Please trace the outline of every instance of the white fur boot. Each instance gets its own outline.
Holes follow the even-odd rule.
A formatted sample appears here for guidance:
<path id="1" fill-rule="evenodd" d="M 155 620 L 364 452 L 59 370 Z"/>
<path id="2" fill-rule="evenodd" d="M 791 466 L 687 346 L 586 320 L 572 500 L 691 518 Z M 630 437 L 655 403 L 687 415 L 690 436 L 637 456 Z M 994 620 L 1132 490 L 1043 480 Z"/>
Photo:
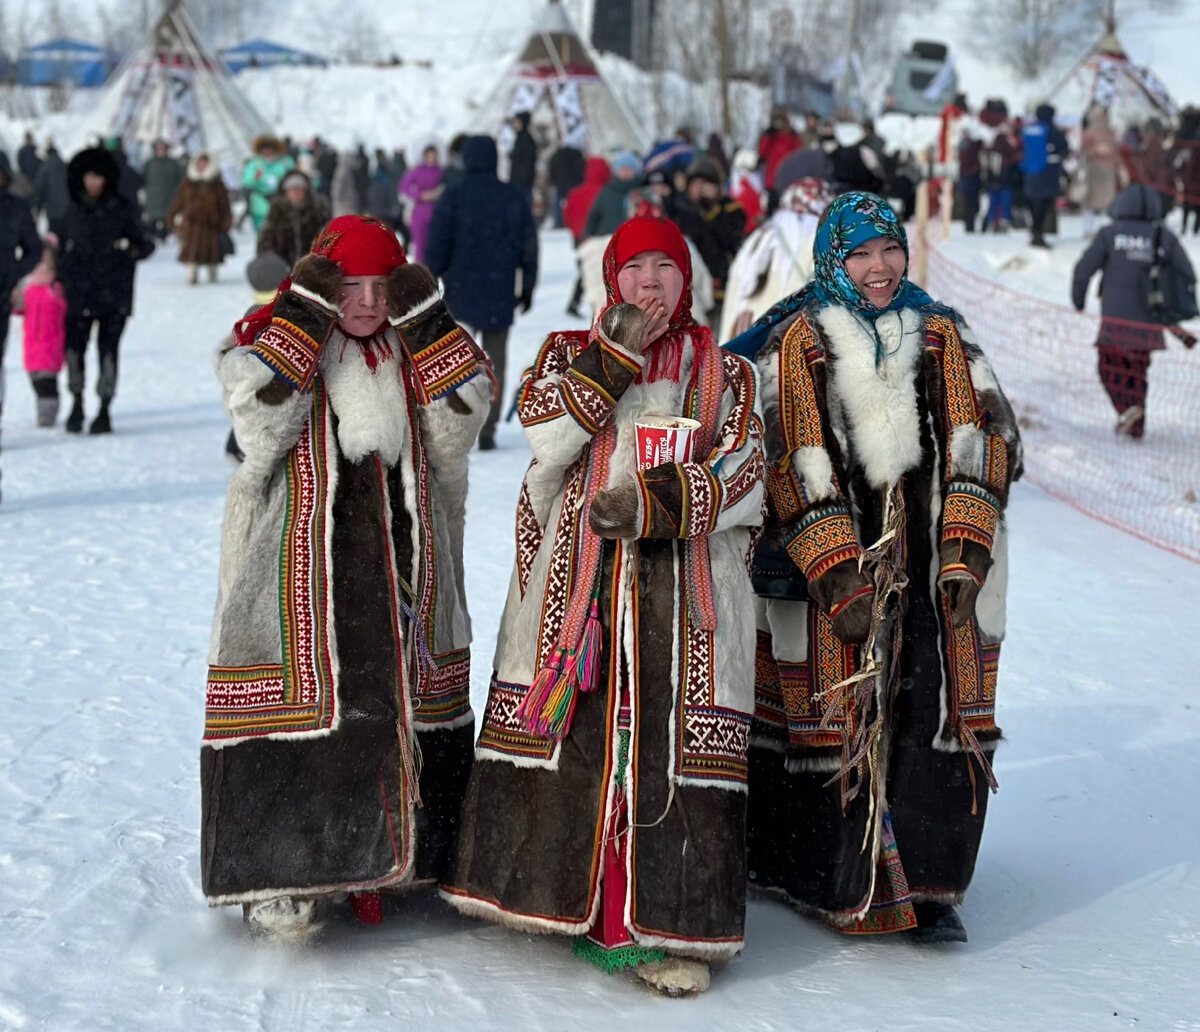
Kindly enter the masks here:
<path id="1" fill-rule="evenodd" d="M 671 997 L 680 997 L 698 994 L 707 990 L 710 984 L 710 968 L 706 962 L 677 956 L 667 956 L 662 961 L 641 962 L 635 969 L 638 977 L 664 995 Z"/>
<path id="2" fill-rule="evenodd" d="M 300 945 L 312 938 L 321 926 L 315 920 L 317 899 L 282 896 L 276 898 L 243 904 L 243 919 L 252 937 L 285 944 Z"/>

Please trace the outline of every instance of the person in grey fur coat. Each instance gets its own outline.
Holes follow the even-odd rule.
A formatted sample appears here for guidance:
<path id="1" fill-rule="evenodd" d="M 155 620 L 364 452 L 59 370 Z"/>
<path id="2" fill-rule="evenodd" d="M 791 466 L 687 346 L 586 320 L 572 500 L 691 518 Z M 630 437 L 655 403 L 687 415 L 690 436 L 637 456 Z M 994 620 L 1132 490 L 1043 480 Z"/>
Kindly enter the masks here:
<path id="1" fill-rule="evenodd" d="M 408 263 L 394 232 L 372 217 L 348 215 L 329 222 L 274 301 L 240 322 L 217 367 L 244 460 L 231 479 L 223 531 L 219 592 L 212 636 L 202 759 L 202 888 L 211 905 L 241 904 L 251 933 L 296 940 L 312 934 L 327 901 L 347 895 L 357 916 L 373 923 L 381 918 L 379 890 L 431 885 L 444 874 L 454 845 L 454 828 L 472 760 L 474 720 L 469 697 L 471 631 L 464 586 L 462 548 L 469 450 L 488 411 L 491 389 L 483 354 L 450 317 L 426 268 Z"/>

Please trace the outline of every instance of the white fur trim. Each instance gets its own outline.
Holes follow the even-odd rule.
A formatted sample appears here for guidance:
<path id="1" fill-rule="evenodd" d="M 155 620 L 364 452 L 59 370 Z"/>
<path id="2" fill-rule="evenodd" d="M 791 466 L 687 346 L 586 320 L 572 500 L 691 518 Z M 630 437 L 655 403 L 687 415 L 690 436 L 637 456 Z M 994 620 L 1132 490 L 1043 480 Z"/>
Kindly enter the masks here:
<path id="1" fill-rule="evenodd" d="M 331 313 L 336 314 L 340 317 L 343 314 L 337 306 L 313 291 L 293 283 L 289 289 L 294 293 L 320 306 L 325 310 Z"/>
<path id="2" fill-rule="evenodd" d="M 397 317 L 389 317 L 388 321 L 394 327 L 410 321 L 433 307 L 441 300 L 440 292 L 436 291 Z"/>
<path id="3" fill-rule="evenodd" d="M 976 602 L 976 615 L 982 639 L 988 644 L 1003 640 L 1006 632 L 1006 600 L 1008 580 L 1007 533 L 1005 520 L 1001 518 L 997 525 L 991 555 L 993 562 Z"/>
<path id="4" fill-rule="evenodd" d="M 597 327 L 597 335 L 607 346 L 632 362 L 636 363 L 640 368 L 643 367 L 646 361 L 646 357 L 644 353 L 640 353 L 632 352 L 608 337 L 602 330 Z"/>
<path id="5" fill-rule="evenodd" d="M 819 317 L 827 338 L 832 359 L 829 370 L 829 400 L 836 433 L 843 426 L 871 486 L 881 488 L 896 484 L 906 472 L 917 467 L 921 462 L 920 430 L 915 386 L 923 343 L 920 318 L 915 311 L 883 313 L 875 324 L 884 349 L 877 367 L 875 335 L 852 313 L 835 305 L 822 310 Z"/>
<path id="6" fill-rule="evenodd" d="M 388 467 L 394 466 L 407 446 L 412 430 L 408 422 L 408 407 L 398 357 L 379 362 L 375 372 L 370 369 L 359 346 L 335 330 L 320 352 L 321 370 L 328 392 L 331 406 L 338 417 L 337 436 L 342 452 L 349 461 L 356 463 L 376 452 Z M 387 338 L 395 356 L 403 353 L 394 333 L 389 331 Z"/>
<path id="7" fill-rule="evenodd" d="M 792 468 L 801 481 L 810 498 L 815 503 L 831 499 L 836 496 L 831 461 L 827 451 L 823 448 L 807 446 L 796 449 L 791 455 Z"/>
<path id="8" fill-rule="evenodd" d="M 471 896 L 466 896 L 439 890 L 439 896 L 456 910 L 465 915 L 486 920 L 526 933 L 577 935 L 587 932 L 594 922 L 594 916 L 582 922 L 557 921 L 520 914 L 507 910 L 494 903 Z"/>
<path id="9" fill-rule="evenodd" d="M 949 445 L 950 457 L 950 465 L 949 474 L 951 478 L 963 477 L 978 480 L 982 480 L 984 449 L 986 438 L 984 431 L 972 424 L 964 424 L 952 427 Z"/>
<path id="10" fill-rule="evenodd" d="M 555 747 L 549 760 L 544 760 L 501 752 L 477 745 L 475 752 L 476 761 L 504 762 L 516 767 L 530 769 L 542 769 L 554 771 L 558 770 L 561 747 L 561 743 Z"/>

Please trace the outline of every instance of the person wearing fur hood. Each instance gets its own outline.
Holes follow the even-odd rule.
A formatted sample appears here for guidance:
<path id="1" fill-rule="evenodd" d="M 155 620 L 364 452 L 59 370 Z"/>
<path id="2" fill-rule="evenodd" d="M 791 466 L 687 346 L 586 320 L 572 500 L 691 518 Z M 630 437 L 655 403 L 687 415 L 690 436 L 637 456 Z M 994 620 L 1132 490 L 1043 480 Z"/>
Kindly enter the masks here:
<path id="1" fill-rule="evenodd" d="M 207 266 L 209 280 L 216 282 L 218 266 L 223 262 L 222 236 L 228 233 L 232 224 L 230 201 L 218 167 L 202 152 L 191 159 L 186 174 L 167 210 L 166 223 L 180 239 L 179 261 L 188 267 L 187 283 L 196 284 L 199 265 Z"/>
<path id="2" fill-rule="evenodd" d="M 673 996 L 707 988 L 710 962 L 728 959 L 742 948 L 745 907 L 745 760 L 753 698 L 754 618 L 746 558 L 764 503 L 761 421 L 750 364 L 721 350 L 691 315 L 689 253 L 679 229 L 664 219 L 635 216 L 613 234 L 605 258 L 608 303 L 589 331 L 553 332 L 543 345 L 519 392 L 518 411 L 534 455 L 520 493 L 516 518 L 516 563 L 500 628 L 495 666 L 460 828 L 457 864 L 442 893 L 458 910 L 522 930 L 580 936 L 575 949 L 610 970 L 632 965 L 643 980 Z M 691 458 L 641 468 L 635 423 L 651 415 L 694 419 Z"/>
<path id="3" fill-rule="evenodd" d="M 488 411 L 491 388 L 483 354 L 449 315 L 429 271 L 408 261 L 393 231 L 371 217 L 352 215 L 331 220 L 268 305 L 254 310 L 235 326 L 235 342 L 219 359 L 218 371 L 244 460 L 231 479 L 223 529 L 219 591 L 212 636 L 202 750 L 202 888 L 211 906 L 241 904 L 251 932 L 300 939 L 315 930 L 325 902 L 347 893 L 358 917 L 379 920 L 379 891 L 429 885 L 447 873 L 458 811 L 471 763 L 475 721 L 469 699 L 471 631 L 465 595 L 462 548 L 469 450 Z"/>
<path id="4" fill-rule="evenodd" d="M 923 941 L 962 941 L 967 936 L 955 910 L 972 878 L 993 777 L 991 760 L 1000 737 L 994 710 L 1007 576 L 1004 510 L 1010 482 L 1021 470 L 1016 420 L 983 354 L 957 312 L 936 302 L 908 280 L 907 237 L 887 202 L 874 194 L 853 191 L 836 198 L 821 221 L 814 244 L 815 280 L 773 308 L 729 348 L 756 355 L 763 392 L 771 515 L 754 561 L 782 557 L 780 576 L 760 581 L 757 705 L 750 755 L 749 862 L 751 883 L 846 932 L 873 933 L 907 930 Z"/>

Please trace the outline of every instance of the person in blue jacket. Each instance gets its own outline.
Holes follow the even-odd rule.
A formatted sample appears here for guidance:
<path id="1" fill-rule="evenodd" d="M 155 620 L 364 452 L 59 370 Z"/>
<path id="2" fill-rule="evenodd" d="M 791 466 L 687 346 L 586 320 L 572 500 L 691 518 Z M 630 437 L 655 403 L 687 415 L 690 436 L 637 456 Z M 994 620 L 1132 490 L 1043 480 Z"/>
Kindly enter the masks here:
<path id="1" fill-rule="evenodd" d="M 489 136 L 474 136 L 467 139 L 462 147 L 463 180 L 445 190 L 437 203 L 431 219 L 424 257 L 426 267 L 443 281 L 445 303 L 457 322 L 469 327 L 492 364 L 496 385 L 490 411 L 478 437 L 481 451 L 494 448 L 500 401 L 504 394 L 507 342 L 516 307 L 527 313 L 531 307 L 538 271 L 538 243 L 534 221 L 526 195 L 519 189 L 498 179 L 497 172 L 498 154 L 495 140 Z"/>
<path id="2" fill-rule="evenodd" d="M 1029 206 L 1031 218 L 1031 246 L 1046 248 L 1050 246 L 1045 239 L 1050 214 L 1062 190 L 1065 178 L 1063 162 L 1069 152 L 1069 144 L 1063 132 L 1054 124 L 1055 110 L 1051 104 L 1042 104 L 1035 109 L 1035 121 L 1026 123 L 1022 129 L 1023 158 L 1022 163 L 1024 197 Z"/>

